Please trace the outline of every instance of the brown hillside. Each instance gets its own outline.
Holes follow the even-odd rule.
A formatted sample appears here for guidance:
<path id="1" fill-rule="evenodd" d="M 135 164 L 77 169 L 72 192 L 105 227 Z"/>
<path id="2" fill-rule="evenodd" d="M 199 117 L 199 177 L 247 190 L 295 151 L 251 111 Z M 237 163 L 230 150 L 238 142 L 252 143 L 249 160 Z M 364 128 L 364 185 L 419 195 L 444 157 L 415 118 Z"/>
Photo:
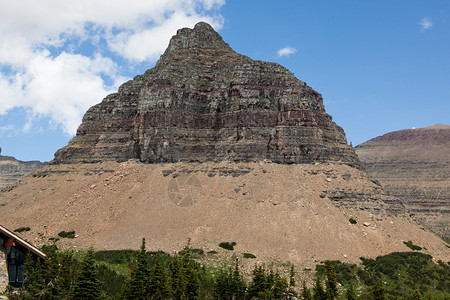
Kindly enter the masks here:
<path id="1" fill-rule="evenodd" d="M 450 238 L 450 125 L 437 124 L 426 128 L 402 130 L 386 134 L 359 145 L 355 149 L 367 171 L 395 196 L 399 198 L 416 220 L 428 226 L 434 231 L 443 237 Z"/>
<path id="2" fill-rule="evenodd" d="M 270 163 L 210 163 L 144 164 L 129 161 L 121 163 L 80 164 L 47 166 L 21 182 L 17 188 L 0 194 L 0 212 L 3 225 L 13 229 L 24 226 L 31 226 L 31 231 L 24 234 L 25 238 L 38 245 L 48 242 L 48 238 L 56 237 L 59 231 L 75 230 L 77 238 L 58 241 L 59 245 L 105 249 L 138 248 L 142 237 L 146 237 L 150 250 L 159 249 L 170 252 L 181 249 L 190 237 L 194 246 L 217 250 L 219 242 L 232 241 L 237 242 L 236 251 L 254 253 L 259 260 L 287 260 L 310 267 L 321 260 L 328 259 L 356 262 L 361 256 L 372 257 L 392 252 L 410 250 L 401 242 L 410 240 L 424 248 L 437 259 L 449 260 L 450 249 L 435 235 L 421 228 L 406 216 L 388 216 L 388 205 L 376 197 L 381 191 L 379 186 L 369 180 L 365 172 L 343 165 L 320 164 L 316 165 L 285 165 Z M 356 191 L 362 196 L 360 201 L 337 200 L 332 196 L 339 192 L 350 194 Z M 359 222 L 353 226 L 349 221 L 350 216 Z"/>

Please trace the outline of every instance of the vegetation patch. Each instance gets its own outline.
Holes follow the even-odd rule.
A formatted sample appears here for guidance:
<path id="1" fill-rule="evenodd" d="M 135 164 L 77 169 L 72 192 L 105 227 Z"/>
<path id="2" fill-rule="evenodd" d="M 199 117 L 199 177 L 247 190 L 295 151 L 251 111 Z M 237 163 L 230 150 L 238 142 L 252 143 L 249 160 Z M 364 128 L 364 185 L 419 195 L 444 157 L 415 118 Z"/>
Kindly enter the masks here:
<path id="1" fill-rule="evenodd" d="M 219 245 L 219 247 L 232 251 L 230 250 L 234 250 L 234 246 L 236 245 L 236 242 L 221 242 Z"/>
<path id="2" fill-rule="evenodd" d="M 58 242 L 60 239 L 61 238 L 50 237 L 52 238 L 47 239 L 50 241 L 54 243 Z"/>
<path id="3" fill-rule="evenodd" d="M 357 224 L 357 221 L 355 219 L 351 218 L 350 217 L 349 222 L 352 224 Z"/>
<path id="4" fill-rule="evenodd" d="M 422 247 L 413 244 L 412 241 L 405 242 L 405 240 L 403 243 L 412 250 L 417 251 L 423 250 L 422 249 Z"/>
<path id="5" fill-rule="evenodd" d="M 73 231 L 67 231 L 69 232 L 63 231 L 59 232 L 58 235 L 59 237 L 63 238 L 67 238 L 71 239 L 75 238 L 75 231 L 71 230 Z"/>
<path id="6" fill-rule="evenodd" d="M 210 250 L 212 251 L 208 251 L 207 254 L 208 255 L 214 255 L 218 254 L 218 252 L 214 250 Z"/>
<path id="7" fill-rule="evenodd" d="M 21 227 L 16 229 L 13 231 L 18 233 L 30 231 L 32 229 L 29 227 Z"/>
<path id="8" fill-rule="evenodd" d="M 246 258 L 252 258 L 252 259 L 257 257 L 253 254 L 251 253 L 243 253 L 243 257 Z"/>
<path id="9" fill-rule="evenodd" d="M 37 178 L 42 178 L 46 177 L 46 174 L 33 174 L 32 177 Z"/>
<path id="10" fill-rule="evenodd" d="M 450 299 L 450 265 L 442 261 L 434 263 L 431 256 L 418 252 L 399 252 L 371 259 L 361 258 L 361 264 L 351 264 L 338 261 L 326 261 L 316 266 L 315 283 L 311 288 L 304 283 L 297 286 L 295 279 L 295 271 L 292 264 L 289 275 L 263 265 L 255 265 L 253 270 L 245 280 L 240 268 L 238 259 L 233 266 L 214 267 L 198 263 L 194 258 L 194 252 L 201 252 L 187 246 L 180 252 L 170 255 L 161 251 L 151 252 L 145 250 L 144 240 L 140 251 L 133 250 L 89 251 L 76 253 L 69 251 L 59 251 L 55 245 L 43 246 L 42 251 L 46 253 L 49 259 L 34 264 L 30 254 L 27 258 L 24 267 L 28 280 L 24 287 L 7 293 L 10 299 L 151 299 L 156 295 L 161 295 L 157 299 L 296 299 L 395 299 Z"/>

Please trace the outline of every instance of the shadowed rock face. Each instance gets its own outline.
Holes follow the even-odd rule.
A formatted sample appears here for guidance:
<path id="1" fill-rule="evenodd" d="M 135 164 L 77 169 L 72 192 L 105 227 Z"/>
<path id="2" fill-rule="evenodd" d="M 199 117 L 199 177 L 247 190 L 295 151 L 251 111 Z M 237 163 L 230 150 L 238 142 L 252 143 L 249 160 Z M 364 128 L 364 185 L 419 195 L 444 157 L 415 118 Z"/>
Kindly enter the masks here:
<path id="1" fill-rule="evenodd" d="M 393 132 L 377 137 L 359 145 L 355 149 L 368 173 L 375 178 L 389 191 L 403 203 L 416 220 L 429 227 L 442 237 L 450 238 L 450 125 L 441 125 L 437 124 L 426 128 L 401 130 Z"/>
<path id="2" fill-rule="evenodd" d="M 344 132 L 325 111 L 322 96 L 297 78 L 290 72 L 278 64 L 252 60 L 233 51 L 207 23 L 198 23 L 193 29 L 183 28 L 171 39 L 168 47 L 154 68 L 122 85 L 117 93 L 109 95 L 100 103 L 90 108 L 85 115 L 76 135 L 67 146 L 57 152 L 52 163 L 100 162 L 110 160 L 123 161 L 134 158 L 146 163 L 193 161 L 254 161 L 267 160 L 282 164 L 323 162 L 341 163 L 362 169 L 360 162 L 352 148 L 348 146 Z"/>

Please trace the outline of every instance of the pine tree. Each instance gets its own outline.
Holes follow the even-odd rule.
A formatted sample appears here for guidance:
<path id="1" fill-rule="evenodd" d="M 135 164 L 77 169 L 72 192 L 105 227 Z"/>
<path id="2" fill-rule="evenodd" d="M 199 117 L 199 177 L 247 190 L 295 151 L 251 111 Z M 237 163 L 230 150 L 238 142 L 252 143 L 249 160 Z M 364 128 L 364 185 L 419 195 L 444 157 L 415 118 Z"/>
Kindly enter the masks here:
<path id="1" fill-rule="evenodd" d="M 170 299 L 172 296 L 170 284 L 169 277 L 167 273 L 166 266 L 160 253 L 158 253 L 155 258 L 154 265 L 150 271 L 149 282 L 149 290 L 147 294 L 152 295 L 152 299 Z"/>
<path id="2" fill-rule="evenodd" d="M 189 244 L 179 253 L 173 258 L 169 268 L 171 272 L 172 284 L 172 292 L 175 299 L 197 299 L 199 295 L 200 286 L 200 282 L 199 278 L 198 269 L 195 262 L 191 257 L 191 249 Z"/>
<path id="3" fill-rule="evenodd" d="M 244 299 L 245 295 L 246 285 L 242 274 L 239 269 L 239 263 L 238 259 L 236 259 L 234 268 L 229 267 L 220 269 L 217 277 L 215 286 L 214 293 L 218 299 Z"/>
<path id="4" fill-rule="evenodd" d="M 71 293 L 73 281 L 73 261 L 74 263 L 73 256 L 73 251 L 64 251 L 59 257 L 58 261 L 60 266 L 59 270 L 59 274 L 55 281 L 55 289 L 57 297 L 56 299 L 68 299 Z"/>
<path id="5" fill-rule="evenodd" d="M 44 278 L 42 269 L 41 264 L 39 259 L 34 263 L 32 256 L 30 252 L 28 252 L 24 263 L 25 276 L 24 283 L 24 287 L 23 296 L 25 299 L 30 295 L 32 299 L 36 299 L 41 297 L 45 286 Z"/>
<path id="6" fill-rule="evenodd" d="M 145 238 L 143 238 L 140 250 L 137 255 L 136 260 L 130 269 L 130 273 L 129 277 L 125 283 L 124 287 L 123 298 L 133 300 L 140 300 L 149 299 L 147 294 L 149 275 L 150 275 L 145 245 Z"/>
<path id="7" fill-rule="evenodd" d="M 190 251 L 189 254 L 184 256 L 183 259 L 183 270 L 185 274 L 187 285 L 186 283 L 185 299 L 198 299 L 199 290 L 200 286 L 200 283 L 196 267 L 195 268 L 195 263 L 190 257 Z"/>
<path id="8" fill-rule="evenodd" d="M 372 286 L 370 292 L 371 300 L 384 300 L 386 299 L 385 294 L 385 290 L 382 282 L 379 280 L 380 281 L 376 281 Z"/>
<path id="9" fill-rule="evenodd" d="M 183 266 L 180 255 L 176 254 L 173 258 L 171 262 L 169 267 L 171 275 L 171 280 L 172 292 L 175 299 L 183 299 L 184 296 L 186 291 L 187 281 L 184 270 L 183 271 Z"/>
<path id="10" fill-rule="evenodd" d="M 245 295 L 246 286 L 244 278 L 239 269 L 239 262 L 236 258 L 234 270 L 232 274 L 232 287 L 234 291 L 233 295 L 235 300 L 236 299 L 243 299 Z"/>
<path id="11" fill-rule="evenodd" d="M 327 300 L 326 293 L 323 288 L 322 283 L 319 277 L 317 277 L 316 280 L 313 290 L 313 299 L 316 300 Z"/>
<path id="12" fill-rule="evenodd" d="M 81 268 L 76 280 L 72 295 L 72 299 L 76 300 L 91 299 L 93 300 L 102 298 L 101 287 L 101 282 L 97 278 L 97 272 L 94 266 L 95 262 L 93 258 L 93 250 L 91 247 L 87 252 L 81 264 Z"/>
<path id="13" fill-rule="evenodd" d="M 326 293 L 327 299 L 332 300 L 336 299 L 338 295 L 337 283 L 336 278 L 336 274 L 333 266 L 330 260 L 325 262 L 326 283 Z"/>
<path id="14" fill-rule="evenodd" d="M 272 287 L 271 288 L 271 299 L 285 299 L 287 295 L 288 285 L 286 278 L 280 276 L 280 275 L 277 271 L 274 276 L 274 283 Z"/>
<path id="15" fill-rule="evenodd" d="M 60 281 L 64 281 L 66 277 L 70 277 L 70 270 L 66 269 L 62 270 L 63 266 L 65 268 L 61 263 L 61 258 L 63 255 L 58 250 L 57 246 L 55 244 L 48 246 L 44 246 L 43 249 L 47 257 L 43 265 L 43 273 L 45 285 L 43 292 L 43 298 L 50 300 L 57 300 L 64 299 L 69 297 L 70 285 L 69 281 L 69 286 L 59 287 Z M 63 285 L 67 285 L 64 282 Z"/>
<path id="16" fill-rule="evenodd" d="M 248 288 L 248 294 L 250 299 L 255 298 L 257 298 L 261 296 L 266 292 L 267 284 L 267 278 L 265 268 L 262 266 L 256 266 L 256 264 L 252 272 L 253 276 Z"/>
<path id="17" fill-rule="evenodd" d="M 288 299 L 294 299 L 297 297 L 297 293 L 295 290 L 296 285 L 295 276 L 295 271 L 293 263 L 291 266 L 289 280 L 289 286 L 288 295 Z"/>
<path id="18" fill-rule="evenodd" d="M 423 300 L 423 297 L 419 290 L 420 289 L 417 289 L 413 291 L 411 295 L 410 295 L 408 299 L 411 300 Z"/>
<path id="19" fill-rule="evenodd" d="M 347 289 L 345 293 L 345 296 L 347 300 L 357 300 L 358 298 L 355 290 L 352 284 L 350 284 L 350 285 Z"/>
<path id="20" fill-rule="evenodd" d="M 311 300 L 313 299 L 312 296 L 310 289 L 306 286 L 306 282 L 304 281 L 303 281 L 302 298 L 304 300 Z"/>

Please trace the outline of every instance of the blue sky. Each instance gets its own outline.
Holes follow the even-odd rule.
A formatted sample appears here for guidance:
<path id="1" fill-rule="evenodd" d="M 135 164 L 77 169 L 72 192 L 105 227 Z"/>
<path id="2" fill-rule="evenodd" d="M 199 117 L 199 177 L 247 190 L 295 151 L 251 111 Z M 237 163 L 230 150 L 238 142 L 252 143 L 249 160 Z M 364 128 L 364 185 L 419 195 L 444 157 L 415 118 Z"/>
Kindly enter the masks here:
<path id="1" fill-rule="evenodd" d="M 3 155 L 10 155 L 22 160 L 51 160 L 55 151 L 69 142 L 86 110 L 117 89 L 120 84 L 152 67 L 178 28 L 189 27 L 202 20 L 210 23 L 233 49 L 254 59 L 276 62 L 289 69 L 299 78 L 323 95 L 325 107 L 336 123 L 344 128 L 348 141 L 354 145 L 391 131 L 415 127 L 426 127 L 437 123 L 450 124 L 450 0 L 381 0 L 375 1 L 353 0 L 265 0 L 253 1 L 207 0 L 134 0 L 124 1 L 92 0 L 66 1 L 0 0 L 0 119 L 0 145 Z"/>

